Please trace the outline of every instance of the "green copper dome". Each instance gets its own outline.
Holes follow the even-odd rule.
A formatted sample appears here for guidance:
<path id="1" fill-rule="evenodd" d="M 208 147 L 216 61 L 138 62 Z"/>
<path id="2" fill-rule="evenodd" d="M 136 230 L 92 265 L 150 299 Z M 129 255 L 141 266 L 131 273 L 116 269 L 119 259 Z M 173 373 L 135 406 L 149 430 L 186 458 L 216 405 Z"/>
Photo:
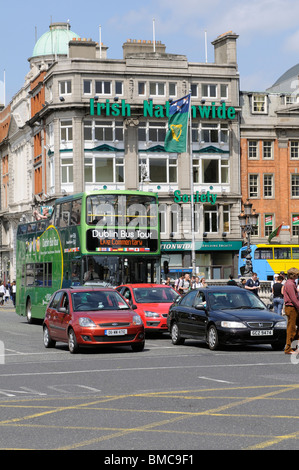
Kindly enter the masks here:
<path id="1" fill-rule="evenodd" d="M 68 42 L 74 38 L 79 38 L 80 36 L 70 30 L 70 23 L 52 23 L 49 30 L 40 37 L 36 43 L 33 52 L 32 57 L 37 57 L 49 55 L 68 55 Z"/>

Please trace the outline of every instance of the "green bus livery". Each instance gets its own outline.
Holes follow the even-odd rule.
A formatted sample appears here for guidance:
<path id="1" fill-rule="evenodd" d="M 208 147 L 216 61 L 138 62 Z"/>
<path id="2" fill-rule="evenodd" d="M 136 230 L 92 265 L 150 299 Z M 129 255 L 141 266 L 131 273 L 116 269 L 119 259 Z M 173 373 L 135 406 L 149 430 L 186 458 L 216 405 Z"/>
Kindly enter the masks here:
<path id="1" fill-rule="evenodd" d="M 62 287 L 77 286 L 86 284 L 100 286 L 116 286 L 123 283 L 144 282 L 160 282 L 160 236 L 157 194 L 139 191 L 101 190 L 62 197 L 56 200 L 50 218 L 33 222 L 19 224 L 17 232 L 16 313 L 25 316 L 30 324 L 35 319 L 43 319 L 46 307 L 53 293 Z"/>

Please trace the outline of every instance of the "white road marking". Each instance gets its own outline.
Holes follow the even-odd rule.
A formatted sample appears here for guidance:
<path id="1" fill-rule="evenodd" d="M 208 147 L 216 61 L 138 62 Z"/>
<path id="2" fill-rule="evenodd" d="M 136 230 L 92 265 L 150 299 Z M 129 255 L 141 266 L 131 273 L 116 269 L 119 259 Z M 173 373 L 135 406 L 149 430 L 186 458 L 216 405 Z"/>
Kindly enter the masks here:
<path id="1" fill-rule="evenodd" d="M 217 379 L 206 377 L 201 376 L 197 378 L 201 379 L 210 380 L 212 381 L 224 383 L 232 384 L 235 382 L 231 382 L 224 380 Z"/>

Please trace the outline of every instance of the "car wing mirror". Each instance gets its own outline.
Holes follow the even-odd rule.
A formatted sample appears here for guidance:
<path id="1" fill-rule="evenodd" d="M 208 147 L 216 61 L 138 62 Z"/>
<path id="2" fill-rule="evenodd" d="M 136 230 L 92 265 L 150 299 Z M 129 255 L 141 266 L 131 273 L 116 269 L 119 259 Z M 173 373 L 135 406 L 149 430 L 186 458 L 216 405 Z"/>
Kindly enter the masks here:
<path id="1" fill-rule="evenodd" d="M 68 311 L 65 307 L 60 307 L 58 310 L 58 312 L 62 313 L 66 313 L 64 314 L 68 313 Z"/>
<path id="2" fill-rule="evenodd" d="M 194 309 L 206 311 L 206 306 L 202 304 L 198 304 L 194 306 L 196 308 Z"/>
<path id="3" fill-rule="evenodd" d="M 138 308 L 137 305 L 133 304 L 132 304 L 131 308 L 134 310 Z"/>

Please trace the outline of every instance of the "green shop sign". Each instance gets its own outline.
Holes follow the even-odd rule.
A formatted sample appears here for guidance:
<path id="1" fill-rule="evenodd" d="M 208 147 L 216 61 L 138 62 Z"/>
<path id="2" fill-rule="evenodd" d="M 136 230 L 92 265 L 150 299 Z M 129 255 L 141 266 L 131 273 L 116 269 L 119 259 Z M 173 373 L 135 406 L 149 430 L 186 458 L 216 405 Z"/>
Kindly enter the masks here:
<path id="1" fill-rule="evenodd" d="M 91 97 L 90 102 L 90 115 L 93 116 L 95 115 L 100 116 L 100 115 L 116 117 L 118 116 L 127 117 L 131 117 L 131 107 L 124 98 L 120 102 L 110 102 L 108 98 L 104 102 L 100 102 Z M 226 103 L 222 103 L 220 106 L 216 106 L 215 102 L 212 102 L 211 105 L 202 105 L 198 106 L 192 105 L 191 108 L 192 118 L 199 117 L 203 119 L 228 119 L 233 120 L 236 116 L 236 112 L 234 107 L 230 106 L 226 107 Z M 143 100 L 143 117 L 165 118 L 169 118 L 169 110 L 171 103 L 168 101 L 163 105 L 158 104 L 154 105 L 153 101 Z"/>
<path id="2" fill-rule="evenodd" d="M 217 194 L 211 193 L 208 191 L 205 193 L 201 193 L 197 190 L 193 195 L 193 201 L 196 203 L 211 203 L 212 205 L 216 204 L 217 196 Z M 181 190 L 178 190 L 174 191 L 174 202 L 177 203 L 187 203 L 191 202 L 191 195 L 189 194 L 181 194 Z"/>
<path id="3" fill-rule="evenodd" d="M 225 251 L 230 250 L 238 251 L 242 246 L 242 241 L 218 241 L 220 242 L 214 241 L 195 241 L 195 251 Z M 192 249 L 192 241 L 162 241 L 161 244 L 161 251 L 188 251 Z"/>

